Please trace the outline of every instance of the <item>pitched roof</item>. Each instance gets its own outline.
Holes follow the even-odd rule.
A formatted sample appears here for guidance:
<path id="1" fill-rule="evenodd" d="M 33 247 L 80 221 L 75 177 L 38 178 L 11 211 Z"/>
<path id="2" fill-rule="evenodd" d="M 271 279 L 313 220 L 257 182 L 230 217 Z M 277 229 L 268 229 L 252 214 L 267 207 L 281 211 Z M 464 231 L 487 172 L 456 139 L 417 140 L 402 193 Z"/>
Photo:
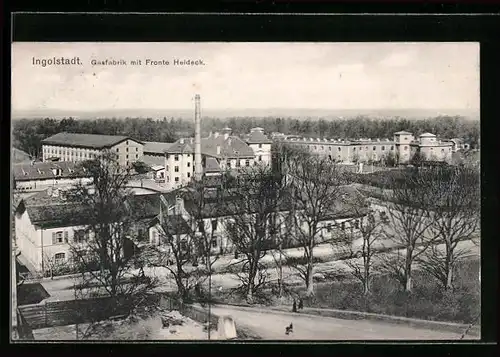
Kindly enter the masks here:
<path id="1" fill-rule="evenodd" d="M 431 133 L 430 133 L 427 132 L 422 134 L 418 137 L 435 137 L 437 136 Z"/>
<path id="2" fill-rule="evenodd" d="M 262 128 L 254 128 L 247 137 L 245 141 L 250 144 L 261 144 L 259 143 L 265 144 L 272 143 L 272 140 L 267 137 L 261 130 L 256 130 Z"/>
<path id="3" fill-rule="evenodd" d="M 132 140 L 142 144 L 142 142 L 127 136 L 102 135 L 94 134 L 68 133 L 66 132 L 61 132 L 43 140 L 42 139 L 42 144 L 67 146 L 84 147 L 96 149 L 100 149 L 107 148 L 111 147 L 125 140 Z"/>
<path id="4" fill-rule="evenodd" d="M 33 164 L 29 163 L 18 163 L 12 165 L 12 171 L 15 181 L 21 181 L 51 179 L 56 177 L 53 171 L 54 168 L 60 170 L 60 177 L 64 178 L 77 177 L 89 177 L 90 175 L 84 172 L 76 162 L 64 161 L 59 162 L 34 162 Z"/>
<path id="5" fill-rule="evenodd" d="M 143 155 L 142 162 L 143 162 L 149 166 L 151 167 L 160 165 L 160 166 L 164 167 L 165 163 L 165 159 L 164 156 L 158 157 L 145 155 L 144 157 Z"/>
<path id="6" fill-rule="evenodd" d="M 164 217 L 165 219 L 162 228 L 167 228 L 169 235 L 184 234 L 188 234 L 191 230 L 188 224 L 181 215 L 165 215 Z M 160 223 L 159 217 L 156 217 L 150 222 L 149 227 L 150 227 Z M 166 239 L 168 237 L 162 237 L 162 239 Z"/>
<path id="7" fill-rule="evenodd" d="M 163 155 L 167 149 L 173 145 L 175 143 L 157 142 L 149 142 L 143 141 L 144 146 L 143 151 L 145 155 L 150 154 L 159 154 Z"/>
<path id="8" fill-rule="evenodd" d="M 240 138 L 236 136 L 230 136 L 226 139 L 223 135 L 213 135 L 201 139 L 201 148 L 202 154 L 215 157 L 238 158 L 247 158 L 245 157 L 254 158 L 254 151 Z M 182 154 L 185 153 L 194 154 L 194 142 L 189 139 L 179 139 L 168 148 L 165 152 L 172 154 L 178 153 Z M 220 154 L 217 153 L 217 146 L 220 146 Z"/>
<path id="9" fill-rule="evenodd" d="M 212 157 L 207 157 L 205 163 L 205 172 L 209 173 L 220 172 L 221 170 L 220 166 L 216 159 Z"/>
<path id="10" fill-rule="evenodd" d="M 395 132 L 394 135 L 411 135 L 412 133 L 405 131 L 397 131 L 399 132 Z"/>
<path id="11" fill-rule="evenodd" d="M 37 206 L 31 206 L 27 205 L 25 206 L 27 210 L 32 223 L 45 228 L 54 227 L 61 227 L 83 225 L 88 223 L 85 218 L 82 206 L 77 204 L 51 204 L 53 205 Z M 21 203 L 22 206 L 25 203 Z"/>

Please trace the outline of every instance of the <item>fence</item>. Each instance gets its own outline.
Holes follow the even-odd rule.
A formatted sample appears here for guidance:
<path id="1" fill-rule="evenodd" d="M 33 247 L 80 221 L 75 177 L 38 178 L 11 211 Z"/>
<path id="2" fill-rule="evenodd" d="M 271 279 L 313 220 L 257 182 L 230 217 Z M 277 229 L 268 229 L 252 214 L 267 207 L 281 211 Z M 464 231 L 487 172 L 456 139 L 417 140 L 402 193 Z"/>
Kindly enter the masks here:
<path id="1" fill-rule="evenodd" d="M 17 319 L 17 331 L 19 339 L 24 340 L 34 340 L 34 338 L 31 327 L 30 326 L 27 322 L 26 320 L 20 312 L 18 307 L 18 309 L 16 309 Z"/>
<path id="2" fill-rule="evenodd" d="M 128 301 L 119 303 L 117 306 L 110 307 L 114 302 L 112 298 L 108 297 L 101 297 L 91 299 L 50 302 L 20 306 L 18 307 L 19 314 L 23 322 L 32 330 L 42 328 L 59 326 L 103 320 L 118 315 L 129 313 L 134 303 Z M 157 300 L 158 296 L 150 296 L 150 300 Z"/>

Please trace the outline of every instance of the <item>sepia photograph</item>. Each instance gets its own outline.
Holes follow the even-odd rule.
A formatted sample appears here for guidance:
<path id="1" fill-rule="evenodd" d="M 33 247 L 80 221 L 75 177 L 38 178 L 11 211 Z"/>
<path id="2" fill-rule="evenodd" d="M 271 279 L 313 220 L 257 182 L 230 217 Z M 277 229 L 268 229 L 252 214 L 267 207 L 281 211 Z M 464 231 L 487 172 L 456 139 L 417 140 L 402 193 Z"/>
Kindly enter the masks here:
<path id="1" fill-rule="evenodd" d="M 477 341 L 481 338 L 480 45 L 474 42 L 13 42 L 11 46 L 11 296 L 12 338 L 16 343 L 58 341 L 369 341 Z"/>

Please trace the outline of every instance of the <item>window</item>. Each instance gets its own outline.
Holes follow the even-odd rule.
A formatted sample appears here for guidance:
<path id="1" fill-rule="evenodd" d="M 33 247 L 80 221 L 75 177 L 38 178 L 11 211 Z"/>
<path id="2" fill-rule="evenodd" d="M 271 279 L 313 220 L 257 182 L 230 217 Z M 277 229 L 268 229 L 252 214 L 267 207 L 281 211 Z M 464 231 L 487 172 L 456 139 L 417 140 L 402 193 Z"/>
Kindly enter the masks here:
<path id="1" fill-rule="evenodd" d="M 407 151 L 408 150 L 408 146 L 404 146 L 404 150 Z"/>
<path id="2" fill-rule="evenodd" d="M 324 150 L 324 146 L 321 146 L 321 149 Z"/>
<path id="3" fill-rule="evenodd" d="M 119 148 L 118 149 L 117 147 L 116 152 L 119 152 Z"/>
<path id="4" fill-rule="evenodd" d="M 338 151 L 340 152 L 341 151 L 341 147 L 338 147 Z M 355 148 L 354 147 L 354 149 L 355 149 Z"/>
<path id="5" fill-rule="evenodd" d="M 259 144 L 259 148 L 262 148 L 262 144 Z"/>
<path id="6" fill-rule="evenodd" d="M 385 146 L 382 146 L 381 149 L 383 151 L 385 151 Z"/>
<path id="7" fill-rule="evenodd" d="M 179 161 L 179 156 L 177 155 L 175 155 L 174 158 L 175 161 Z"/>
<path id="8" fill-rule="evenodd" d="M 138 148 L 136 146 L 136 152 L 138 152 Z"/>
<path id="9" fill-rule="evenodd" d="M 366 152 L 368 150 L 368 146 L 366 146 L 365 148 Z"/>
<path id="10" fill-rule="evenodd" d="M 127 145 L 129 145 L 129 141 L 127 139 L 126 144 Z"/>
<path id="11" fill-rule="evenodd" d="M 60 263 L 64 261 L 65 259 L 65 253 L 57 253 L 54 255 L 54 259 L 55 263 Z"/>
<path id="12" fill-rule="evenodd" d="M 441 149 L 441 152 L 444 152 L 444 149 Z"/>
<path id="13" fill-rule="evenodd" d="M 188 178 L 191 177 L 191 173 L 188 172 L 187 175 Z"/>
<path id="14" fill-rule="evenodd" d="M 342 222 L 341 225 L 341 229 L 344 230 L 345 230 L 345 222 Z"/>
<path id="15" fill-rule="evenodd" d="M 246 167 L 250 166 L 250 161 L 249 160 L 245 160 L 245 165 Z"/>
<path id="16" fill-rule="evenodd" d="M 262 161 L 262 156 L 259 156 L 258 159 L 258 161 Z"/>
<path id="17" fill-rule="evenodd" d="M 136 154 L 136 159 L 138 159 L 138 154 Z"/>
<path id="18" fill-rule="evenodd" d="M 231 163 L 229 162 L 227 162 L 227 168 L 230 169 L 231 167 Z"/>
<path id="19" fill-rule="evenodd" d="M 394 146 L 392 146 L 391 145 L 390 150 L 394 150 Z"/>
<path id="20" fill-rule="evenodd" d="M 126 155 L 126 159 L 130 158 L 129 157 L 129 155 Z"/>
<path id="21" fill-rule="evenodd" d="M 126 148 L 126 152 L 130 151 L 129 150 L 129 148 Z"/>
<path id="22" fill-rule="evenodd" d="M 53 232 L 52 235 L 52 244 L 59 244 L 63 243 L 63 232 L 61 231 L 57 232 Z"/>
<path id="23" fill-rule="evenodd" d="M 76 230 L 73 236 L 73 239 L 75 243 L 81 243 L 85 241 L 85 231 L 82 229 Z"/>
<path id="24" fill-rule="evenodd" d="M 189 161 L 187 164 L 187 167 L 190 167 L 191 165 L 191 163 Z"/>
<path id="25" fill-rule="evenodd" d="M 179 166 L 175 166 L 174 169 L 175 172 L 179 172 Z"/>
<path id="26" fill-rule="evenodd" d="M 237 159 L 236 162 L 236 167 L 240 167 L 241 165 L 240 164 L 240 160 Z"/>
<path id="27" fill-rule="evenodd" d="M 329 147 L 329 151 L 332 151 L 332 147 Z"/>
<path id="28" fill-rule="evenodd" d="M 217 226 L 218 220 L 213 220 L 211 221 L 212 227 L 212 232 L 213 232 L 217 230 Z"/>
<path id="29" fill-rule="evenodd" d="M 179 177 L 175 177 L 174 180 L 175 182 L 179 182 Z"/>
<path id="30" fill-rule="evenodd" d="M 216 239 L 212 239 L 211 242 L 212 248 L 217 248 L 217 241 Z"/>
<path id="31" fill-rule="evenodd" d="M 376 146 L 373 146 L 373 150 L 375 151 L 376 150 Z"/>

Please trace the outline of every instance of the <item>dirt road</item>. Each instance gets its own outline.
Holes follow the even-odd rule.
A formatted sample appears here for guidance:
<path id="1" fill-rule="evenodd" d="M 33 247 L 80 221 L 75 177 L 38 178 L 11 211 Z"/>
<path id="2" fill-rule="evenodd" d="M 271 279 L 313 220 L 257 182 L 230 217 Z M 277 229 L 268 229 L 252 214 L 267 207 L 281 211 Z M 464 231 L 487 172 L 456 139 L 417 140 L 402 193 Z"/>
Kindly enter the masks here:
<path id="1" fill-rule="evenodd" d="M 454 333 L 415 328 L 394 324 L 362 320 L 348 320 L 297 313 L 292 313 L 254 308 L 238 307 L 223 305 L 217 305 L 211 309 L 216 314 L 232 316 L 236 323 L 259 334 L 265 340 L 458 340 L 460 335 Z M 293 333 L 286 335 L 284 328 L 293 322 Z"/>

